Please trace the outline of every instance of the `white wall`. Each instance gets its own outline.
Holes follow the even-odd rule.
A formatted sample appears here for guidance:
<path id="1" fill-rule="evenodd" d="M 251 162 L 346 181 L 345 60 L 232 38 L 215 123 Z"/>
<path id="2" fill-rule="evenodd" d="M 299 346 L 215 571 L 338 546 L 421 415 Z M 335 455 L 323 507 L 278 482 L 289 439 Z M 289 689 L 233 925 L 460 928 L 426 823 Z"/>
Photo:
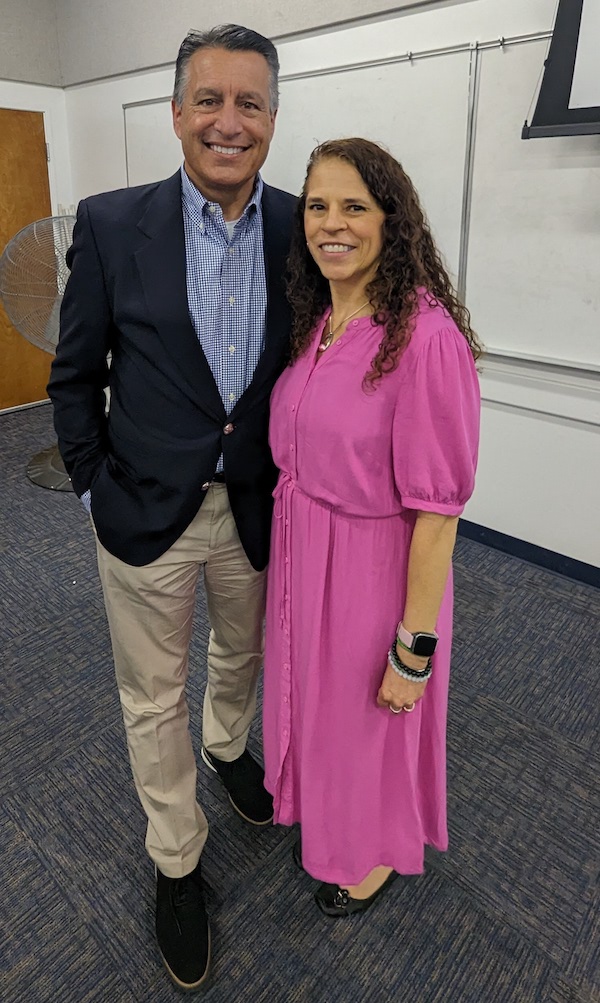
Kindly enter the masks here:
<path id="1" fill-rule="evenodd" d="M 59 214 L 62 206 L 66 211 L 73 202 L 73 194 L 65 93 L 61 88 L 24 84 L 0 79 L 0 108 L 42 112 L 44 116 L 44 128 L 50 154 L 48 169 L 51 201 L 53 214 Z"/>
<path id="2" fill-rule="evenodd" d="M 325 68 L 372 58 L 394 57 L 405 52 L 499 38 L 503 35 L 549 31 L 552 26 L 555 0 L 493 0 L 465 0 L 462 4 L 432 5 L 412 14 L 336 31 L 315 31 L 310 37 L 279 43 L 278 48 L 281 62 L 282 92 L 287 79 L 299 73 L 316 72 Z M 124 106 L 137 102 L 149 103 L 161 98 L 166 100 L 172 91 L 173 69 L 170 65 L 142 73 L 118 76 L 108 80 L 66 88 L 67 106 L 70 127 L 74 193 L 76 199 L 103 189 L 127 185 L 127 171 L 124 135 Z M 164 170 L 163 138 L 156 135 L 157 161 Z M 285 127 L 285 98 L 283 94 L 279 128 Z M 311 110 L 306 107 L 301 128 L 310 120 Z M 297 165 L 298 184 L 303 176 L 304 163 Z M 525 111 L 532 95 L 523 95 Z M 272 157 L 277 157 L 277 129 Z M 402 143 L 410 146 L 410 136 L 402 136 Z M 168 167 L 175 169 L 176 159 Z M 269 174 L 269 160 L 264 171 Z M 335 132 L 335 121 L 330 128 Z"/>
<path id="3" fill-rule="evenodd" d="M 513 357 L 496 355 L 483 362 L 482 382 L 484 399 L 481 462 L 477 490 L 464 515 L 470 520 L 590 564 L 600 563 L 600 537 L 596 528 L 600 497 L 598 373 L 582 359 L 571 368 L 535 362 L 514 351 Z M 323 71 L 352 61 L 395 56 L 413 50 L 487 42 L 504 37 L 550 31 L 556 0 L 478 0 L 461 5 L 427 10 L 400 18 L 284 42 L 279 46 L 283 74 L 281 120 L 266 178 L 276 184 L 286 158 L 286 185 L 295 176 L 299 186 L 304 170 L 304 154 L 289 162 L 289 133 L 294 131 L 295 114 L 299 131 L 310 127 L 312 107 L 290 104 L 290 117 L 286 120 L 286 93 L 301 86 L 297 74 Z M 74 200 L 94 192 L 127 184 L 124 106 L 167 98 L 173 85 L 171 68 L 68 89 L 66 95 Z M 157 177 L 177 168 L 179 161 L 177 145 L 159 138 L 157 130 Z M 600 165 L 600 142 L 586 137 L 586 166 L 595 172 Z M 518 133 L 534 96 L 530 91 L 519 96 L 515 110 L 515 128 Z M 596 345 L 599 332 L 588 309 L 584 344 Z M 410 151 L 417 141 L 409 132 L 391 138 Z M 507 275 L 507 293 L 517 294 L 519 275 L 516 266 L 514 276 Z M 167 101 L 153 109 L 169 130 Z M 352 117 L 353 92 L 348 90 L 345 120 Z M 590 206 L 589 225 L 599 230 L 595 206 Z M 521 194 L 516 185 L 510 211 L 517 211 Z M 545 156 L 551 146 L 530 146 L 537 156 Z M 528 329 L 525 324 L 517 341 L 527 346 Z M 542 284 L 539 297 L 550 297 L 555 290 Z M 565 359 L 569 359 L 569 330 L 564 331 Z M 568 150 L 577 150 L 582 138 L 574 137 Z M 490 344 L 485 322 L 479 336 Z M 324 96 L 331 77 L 321 76 Z M 448 199 L 456 201 L 462 193 L 449 190 Z M 494 250 L 494 232 L 489 233 L 488 249 Z M 552 144 L 555 140 L 533 140 L 531 144 Z M 518 307 L 508 320 L 518 324 Z M 331 134 L 336 134 L 336 120 L 332 113 Z M 147 158 L 152 170 L 151 149 Z M 480 206 L 482 186 L 477 191 Z"/>
<path id="4" fill-rule="evenodd" d="M 69 127 L 69 152 L 71 165 L 74 201 L 102 191 L 126 187 L 128 182 L 124 124 L 124 106 L 132 102 L 151 101 L 155 98 L 169 96 L 173 86 L 173 71 L 164 69 L 136 75 L 115 78 L 107 81 L 70 88 L 65 91 L 66 105 Z M 167 107 L 166 128 L 171 137 L 170 117 Z M 173 172 L 181 158 L 177 155 Z M 158 172 L 156 181 L 163 175 Z"/>
<path id="5" fill-rule="evenodd" d="M 481 381 L 483 399 L 481 448 L 476 490 L 465 512 L 465 518 L 487 527 L 592 565 L 600 566 L 600 534 L 598 530 L 600 506 L 600 417 L 599 382 L 597 374 L 556 367 L 531 368 L 515 360 L 483 359 Z"/>

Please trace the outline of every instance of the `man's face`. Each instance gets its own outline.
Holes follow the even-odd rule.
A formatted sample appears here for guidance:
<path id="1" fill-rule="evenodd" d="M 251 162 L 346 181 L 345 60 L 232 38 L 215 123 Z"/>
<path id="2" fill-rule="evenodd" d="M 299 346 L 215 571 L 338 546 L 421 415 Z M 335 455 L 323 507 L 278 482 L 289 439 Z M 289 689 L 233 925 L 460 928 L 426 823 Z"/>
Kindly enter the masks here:
<path id="1" fill-rule="evenodd" d="M 269 69 L 265 58 L 259 53 L 212 48 L 199 50 L 192 55 L 187 66 L 187 83 L 181 108 L 172 102 L 173 123 L 176 134 L 181 141 L 187 175 L 207 199 L 224 204 L 240 203 L 243 207 L 251 194 L 256 174 L 266 159 L 273 134 L 276 114 L 269 109 Z"/>

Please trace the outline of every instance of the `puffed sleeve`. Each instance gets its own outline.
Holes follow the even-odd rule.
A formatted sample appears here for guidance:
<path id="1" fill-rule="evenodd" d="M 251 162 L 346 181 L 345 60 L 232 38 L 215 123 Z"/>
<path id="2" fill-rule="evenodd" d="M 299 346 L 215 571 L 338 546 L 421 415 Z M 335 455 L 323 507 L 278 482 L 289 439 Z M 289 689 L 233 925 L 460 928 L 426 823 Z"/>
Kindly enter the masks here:
<path id="1" fill-rule="evenodd" d="M 467 341 L 456 327 L 448 326 L 431 333 L 428 338 L 416 346 L 409 346 L 406 373 L 394 412 L 393 443 L 393 459 L 395 480 L 403 507 L 453 516 L 460 515 L 473 490 L 476 467 L 479 435 L 480 395 L 477 373 Z"/>

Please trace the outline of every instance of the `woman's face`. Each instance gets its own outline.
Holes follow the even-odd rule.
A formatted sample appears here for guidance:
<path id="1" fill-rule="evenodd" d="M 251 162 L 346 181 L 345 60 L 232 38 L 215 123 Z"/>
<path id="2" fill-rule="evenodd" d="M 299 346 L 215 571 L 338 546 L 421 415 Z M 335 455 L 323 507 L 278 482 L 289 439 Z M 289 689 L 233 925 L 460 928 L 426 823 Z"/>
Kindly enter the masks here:
<path id="1" fill-rule="evenodd" d="M 376 273 L 382 249 L 384 213 L 370 193 L 357 170 L 344 159 L 328 158 L 318 162 L 310 172 L 307 183 L 304 217 L 305 234 L 309 250 L 322 273 L 331 283 L 340 284 L 353 288 L 357 286 L 364 288 L 372 279 Z"/>

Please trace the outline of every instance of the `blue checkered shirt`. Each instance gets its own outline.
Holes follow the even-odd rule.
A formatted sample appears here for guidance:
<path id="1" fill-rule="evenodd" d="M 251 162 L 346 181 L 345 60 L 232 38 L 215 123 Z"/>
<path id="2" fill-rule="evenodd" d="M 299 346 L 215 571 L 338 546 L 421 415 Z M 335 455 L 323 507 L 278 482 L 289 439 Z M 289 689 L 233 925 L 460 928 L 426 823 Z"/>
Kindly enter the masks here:
<path id="1" fill-rule="evenodd" d="M 259 175 L 252 195 L 230 238 L 220 205 L 209 202 L 193 184 L 182 167 L 182 200 L 186 257 L 186 270 L 188 305 L 191 319 L 219 390 L 225 409 L 228 415 L 250 383 L 264 346 L 267 300 L 261 203 L 263 183 Z"/>

